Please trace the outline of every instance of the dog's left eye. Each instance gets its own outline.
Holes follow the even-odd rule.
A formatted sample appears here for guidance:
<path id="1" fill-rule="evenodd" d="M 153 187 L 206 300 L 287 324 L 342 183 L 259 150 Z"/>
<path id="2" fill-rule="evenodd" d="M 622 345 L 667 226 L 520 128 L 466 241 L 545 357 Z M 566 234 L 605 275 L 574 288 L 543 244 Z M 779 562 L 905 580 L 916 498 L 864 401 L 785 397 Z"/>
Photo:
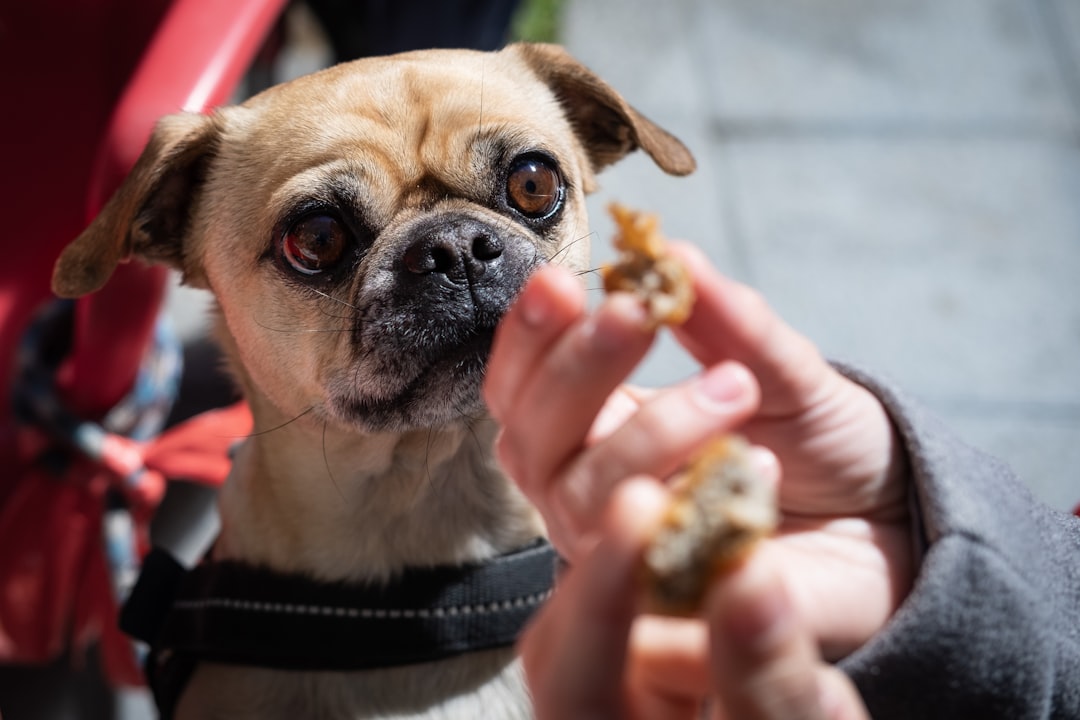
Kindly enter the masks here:
<path id="1" fill-rule="evenodd" d="M 315 215 L 303 219 L 295 224 L 283 235 L 281 249 L 283 258 L 293 270 L 305 275 L 316 275 L 332 268 L 341 260 L 345 253 L 349 238 L 348 233 L 338 220 L 328 215 Z"/>
<path id="2" fill-rule="evenodd" d="M 508 203 L 519 212 L 531 219 L 541 219 L 552 215 L 561 205 L 564 195 L 564 185 L 558 170 L 545 158 L 535 155 L 527 155 L 517 159 L 511 167 L 507 177 L 506 194 Z"/>

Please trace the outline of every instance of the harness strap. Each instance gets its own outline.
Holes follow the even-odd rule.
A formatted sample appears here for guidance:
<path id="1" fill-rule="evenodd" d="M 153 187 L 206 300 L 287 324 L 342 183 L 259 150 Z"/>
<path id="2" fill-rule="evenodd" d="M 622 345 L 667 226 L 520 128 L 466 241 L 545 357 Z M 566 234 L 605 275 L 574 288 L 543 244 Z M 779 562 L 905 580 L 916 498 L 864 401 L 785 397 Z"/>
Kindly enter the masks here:
<path id="1" fill-rule="evenodd" d="M 196 661 L 212 661 L 278 669 L 340 671 L 382 668 L 438 660 L 473 651 L 511 646 L 554 586 L 557 556 L 549 542 L 540 539 L 523 548 L 474 565 L 410 568 L 386 585 L 328 582 L 231 561 L 206 562 L 188 571 L 161 549 L 153 550 L 144 563 L 143 573 L 121 616 L 121 628 L 152 645 L 147 672 L 160 707 L 167 718 Z"/>

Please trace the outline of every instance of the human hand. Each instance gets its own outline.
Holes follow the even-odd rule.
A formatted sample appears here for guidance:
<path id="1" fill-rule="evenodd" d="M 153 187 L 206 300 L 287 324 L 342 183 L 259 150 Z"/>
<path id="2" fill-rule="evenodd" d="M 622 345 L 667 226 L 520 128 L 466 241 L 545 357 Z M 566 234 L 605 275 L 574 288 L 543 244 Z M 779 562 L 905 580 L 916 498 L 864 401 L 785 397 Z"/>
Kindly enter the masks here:
<path id="1" fill-rule="evenodd" d="M 814 638 L 795 613 L 773 558 L 755 552 L 745 563 L 715 581 L 704 607 L 705 624 L 637 615 L 640 590 L 638 570 L 642 551 L 667 500 L 665 490 L 654 481 L 637 478 L 623 482 L 614 490 L 601 524 L 602 539 L 562 576 L 556 592 L 532 622 L 519 645 L 538 720 L 626 718 L 637 720 L 689 720 L 701 717 L 703 702 L 714 720 L 865 720 L 869 716 L 854 686 L 843 673 L 821 661 Z"/>
<path id="2" fill-rule="evenodd" d="M 584 289 L 565 269 L 549 265 L 537 272 L 499 327 L 484 393 L 492 414 L 503 426 L 498 448 L 503 464 L 545 517 L 554 543 L 572 564 L 586 547 L 616 484 L 637 474 L 666 479 L 715 435 L 736 430 L 773 453 L 784 473 L 778 490 L 782 522 L 777 536 L 762 548 L 781 568 L 794 606 L 830 658 L 842 657 L 862 644 L 881 627 L 910 588 L 912 565 L 905 459 L 883 407 L 868 391 L 845 378 L 826 362 L 810 342 L 786 325 L 756 292 L 716 273 L 698 250 L 682 244 L 672 246 L 691 270 L 697 298 L 691 317 L 674 331 L 677 339 L 704 366 L 701 376 L 651 394 L 621 385 L 654 340 L 643 321 L 643 308 L 629 296 L 612 295 L 592 314 L 585 310 Z"/>

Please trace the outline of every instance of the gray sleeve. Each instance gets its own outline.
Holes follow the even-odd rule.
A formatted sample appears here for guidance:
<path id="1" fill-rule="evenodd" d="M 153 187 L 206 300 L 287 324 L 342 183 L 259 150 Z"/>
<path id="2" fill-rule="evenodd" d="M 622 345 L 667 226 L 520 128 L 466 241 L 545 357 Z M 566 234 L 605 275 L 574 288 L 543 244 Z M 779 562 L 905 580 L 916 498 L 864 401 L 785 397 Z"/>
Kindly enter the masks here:
<path id="1" fill-rule="evenodd" d="M 925 549 L 912 592 L 879 635 L 839 664 L 855 681 L 875 719 L 952 718 L 1080 718 L 1080 519 L 1040 505 L 1003 463 L 962 443 L 940 421 L 890 387 L 847 367 L 840 370 L 873 392 L 889 411 L 906 447 L 912 465 L 913 495 Z"/>

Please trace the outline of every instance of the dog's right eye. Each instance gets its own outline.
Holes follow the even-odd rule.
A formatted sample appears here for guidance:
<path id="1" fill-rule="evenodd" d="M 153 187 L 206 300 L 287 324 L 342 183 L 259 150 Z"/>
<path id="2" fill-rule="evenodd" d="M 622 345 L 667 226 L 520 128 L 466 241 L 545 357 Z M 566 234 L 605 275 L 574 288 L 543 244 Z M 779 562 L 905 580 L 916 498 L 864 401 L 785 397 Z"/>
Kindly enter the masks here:
<path id="1" fill-rule="evenodd" d="M 541 155 L 528 154 L 516 159 L 507 176 L 506 189 L 506 197 L 509 204 L 526 217 L 535 220 L 540 220 L 553 216 L 562 204 L 565 190 L 561 176 L 554 164 Z"/>
<path id="2" fill-rule="evenodd" d="M 307 276 L 317 275 L 331 269 L 344 257 L 349 239 L 347 231 L 337 219 L 328 215 L 314 215 L 303 219 L 291 226 L 282 237 L 281 248 L 282 257 L 292 270 Z"/>

